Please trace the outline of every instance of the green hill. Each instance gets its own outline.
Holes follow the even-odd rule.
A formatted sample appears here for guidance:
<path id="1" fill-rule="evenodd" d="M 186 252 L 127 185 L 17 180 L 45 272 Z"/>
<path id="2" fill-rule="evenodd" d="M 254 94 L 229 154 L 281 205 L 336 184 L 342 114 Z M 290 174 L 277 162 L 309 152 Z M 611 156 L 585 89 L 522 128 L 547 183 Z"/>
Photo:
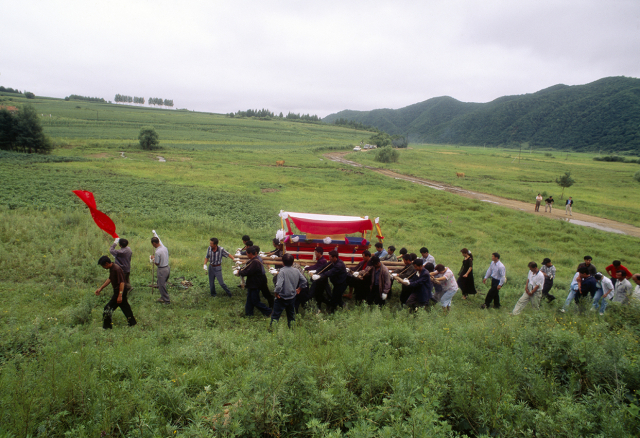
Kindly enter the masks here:
<path id="1" fill-rule="evenodd" d="M 325 117 L 324 122 L 331 123 L 340 117 L 379 128 L 391 134 L 406 134 L 414 142 L 500 146 L 514 145 L 527 142 L 534 147 L 590 151 L 601 150 L 640 153 L 640 79 L 624 77 L 609 77 L 584 85 L 574 86 L 556 85 L 532 94 L 501 97 L 489 103 L 465 103 L 447 96 L 434 98 L 396 110 L 384 109 L 369 111 L 353 111 L 347 110 Z"/>

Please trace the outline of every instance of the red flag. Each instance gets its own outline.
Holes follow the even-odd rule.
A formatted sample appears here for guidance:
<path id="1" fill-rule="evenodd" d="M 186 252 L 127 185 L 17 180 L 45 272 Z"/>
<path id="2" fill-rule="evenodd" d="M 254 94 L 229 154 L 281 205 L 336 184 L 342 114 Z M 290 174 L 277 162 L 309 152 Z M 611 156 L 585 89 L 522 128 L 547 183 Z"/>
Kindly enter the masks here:
<path id="1" fill-rule="evenodd" d="M 112 236 L 113 238 L 117 238 L 116 227 L 113 221 L 104 213 L 98 210 L 97 209 L 96 203 L 92 192 L 81 190 L 74 190 L 73 193 L 77 195 L 89 208 L 92 216 L 97 226 Z"/>

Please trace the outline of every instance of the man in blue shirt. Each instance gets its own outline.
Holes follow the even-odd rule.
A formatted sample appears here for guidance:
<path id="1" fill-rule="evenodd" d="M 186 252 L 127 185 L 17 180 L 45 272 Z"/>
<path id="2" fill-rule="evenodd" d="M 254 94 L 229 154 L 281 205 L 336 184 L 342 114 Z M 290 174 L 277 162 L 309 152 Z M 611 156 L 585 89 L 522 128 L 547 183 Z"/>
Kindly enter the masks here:
<path id="1" fill-rule="evenodd" d="M 377 256 L 379 259 L 383 259 L 388 254 L 386 250 L 384 250 L 383 245 L 381 242 L 377 242 L 375 245 L 376 251 L 373 255 L 373 256 Z"/>
<path id="2" fill-rule="evenodd" d="M 283 310 L 286 310 L 288 327 L 291 328 L 291 322 L 295 320 L 295 303 L 296 297 L 301 291 L 301 289 L 306 287 L 307 283 L 305 278 L 298 269 L 292 267 L 294 259 L 291 254 L 287 253 L 282 256 L 283 267 L 279 270 L 276 284 L 274 292 L 275 296 L 273 311 L 271 315 L 271 324 L 279 319 Z"/>

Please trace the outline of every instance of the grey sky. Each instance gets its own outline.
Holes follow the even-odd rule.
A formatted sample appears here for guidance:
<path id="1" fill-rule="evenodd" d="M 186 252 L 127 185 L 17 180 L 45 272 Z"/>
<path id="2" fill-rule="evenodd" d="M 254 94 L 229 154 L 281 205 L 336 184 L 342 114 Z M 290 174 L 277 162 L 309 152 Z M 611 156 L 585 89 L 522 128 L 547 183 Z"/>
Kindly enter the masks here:
<path id="1" fill-rule="evenodd" d="M 528 93 L 560 83 L 570 85 L 583 84 L 608 76 L 640 77 L 640 0 L 547 0 L 345 1 L 152 1 L 118 0 L 106 2 L 21 0 L 0 2 L 3 36 L 0 40 L 0 85 L 55 97 L 77 94 L 113 100 L 115 94 L 173 99 L 176 107 L 223 113 L 254 108 L 310 113 L 322 116 L 345 109 L 398 108 L 446 94 L 462 101 L 487 102 L 503 95 Z"/>

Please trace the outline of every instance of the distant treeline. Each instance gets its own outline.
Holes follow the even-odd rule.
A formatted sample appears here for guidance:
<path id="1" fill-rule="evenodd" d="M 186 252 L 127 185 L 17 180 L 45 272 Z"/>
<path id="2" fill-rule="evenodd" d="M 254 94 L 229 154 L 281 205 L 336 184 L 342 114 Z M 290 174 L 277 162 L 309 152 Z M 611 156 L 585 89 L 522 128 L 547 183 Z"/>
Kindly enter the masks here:
<path id="1" fill-rule="evenodd" d="M 141 97 L 134 97 L 125 95 L 117 94 L 116 93 L 114 100 L 117 103 L 125 103 L 144 104 L 145 102 L 145 98 Z"/>
<path id="2" fill-rule="evenodd" d="M 2 86 L 0 86 L 0 92 L 12 93 L 17 94 L 24 94 L 24 96 L 28 99 L 33 99 L 36 97 L 34 93 L 27 91 L 23 93 L 17 89 L 10 88 L 6 88 Z"/>
<path id="3" fill-rule="evenodd" d="M 104 98 L 92 97 L 82 96 L 73 94 L 68 96 L 63 100 L 67 101 L 74 100 L 78 100 L 91 102 L 106 103 L 106 102 Z"/>
<path id="4" fill-rule="evenodd" d="M 249 109 L 245 111 L 239 111 L 235 113 L 229 113 L 227 117 L 252 117 L 264 119 L 269 119 L 278 118 L 292 120 L 297 120 L 309 122 L 319 122 L 323 119 L 316 115 L 293 113 L 289 112 L 285 117 L 281 111 L 277 117 L 274 113 L 267 109 L 256 110 Z"/>
<path id="5" fill-rule="evenodd" d="M 12 93 L 19 94 L 23 94 L 22 92 L 17 89 L 9 88 L 3 87 L 5 86 L 0 86 L 0 92 Z"/>
<path id="6" fill-rule="evenodd" d="M 174 104 L 173 100 L 158 98 L 151 98 L 151 96 L 148 100 L 148 104 L 151 105 L 158 105 L 163 106 L 172 107 L 175 105 Z"/>
<path id="7" fill-rule="evenodd" d="M 366 125 L 362 123 L 344 118 L 338 118 L 332 123 L 335 125 L 349 127 L 358 130 L 370 131 L 375 132 L 380 132 L 380 130 L 374 126 Z"/>
<path id="8" fill-rule="evenodd" d="M 596 161 L 613 162 L 634 163 L 640 164 L 640 159 L 636 159 L 621 157 L 623 156 L 614 155 L 610 155 L 608 156 L 597 156 L 592 159 Z"/>
<path id="9" fill-rule="evenodd" d="M 365 125 L 371 125 L 390 134 L 408 135 L 412 142 L 446 144 L 514 147 L 526 143 L 528 147 L 543 149 L 565 149 L 581 151 L 615 151 L 640 154 L 640 79 L 625 77 L 609 77 L 584 85 L 575 86 L 557 85 L 531 94 L 504 96 L 487 103 L 461 102 L 451 97 L 437 97 L 399 109 L 378 109 L 370 111 L 357 111 L 347 110 L 326 116 L 323 121 L 330 124 L 339 119 L 345 119 Z"/>

